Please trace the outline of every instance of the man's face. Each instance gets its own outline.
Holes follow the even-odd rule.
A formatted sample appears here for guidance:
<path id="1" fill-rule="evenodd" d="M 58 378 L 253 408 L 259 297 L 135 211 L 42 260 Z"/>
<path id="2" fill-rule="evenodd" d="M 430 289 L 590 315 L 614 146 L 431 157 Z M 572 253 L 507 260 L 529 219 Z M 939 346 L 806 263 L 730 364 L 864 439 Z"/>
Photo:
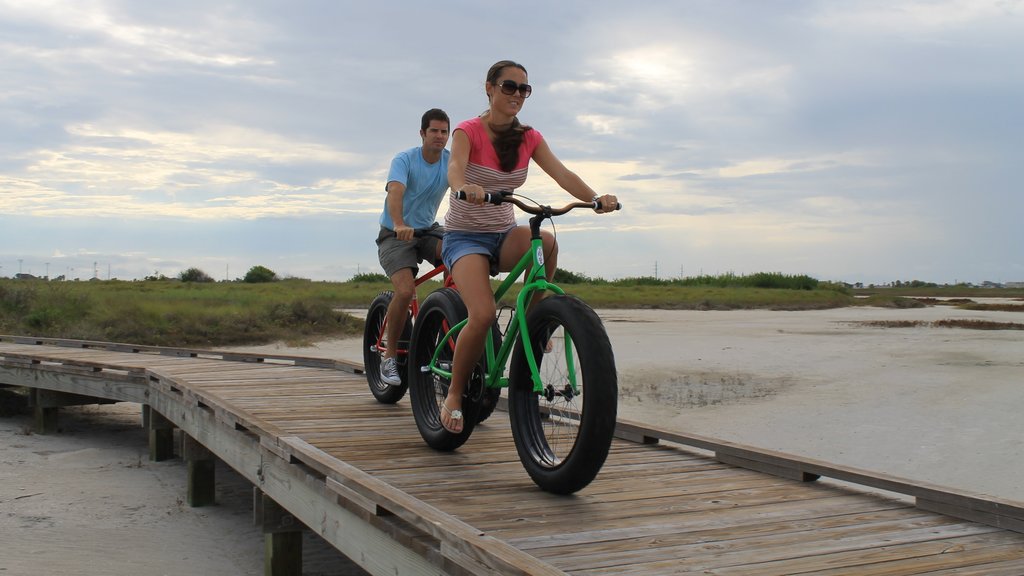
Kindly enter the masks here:
<path id="1" fill-rule="evenodd" d="M 446 147 L 449 137 L 449 127 L 448 123 L 441 120 L 431 120 L 428 126 L 425 130 L 421 130 L 421 135 L 423 142 L 423 146 L 428 149 L 439 152 Z"/>

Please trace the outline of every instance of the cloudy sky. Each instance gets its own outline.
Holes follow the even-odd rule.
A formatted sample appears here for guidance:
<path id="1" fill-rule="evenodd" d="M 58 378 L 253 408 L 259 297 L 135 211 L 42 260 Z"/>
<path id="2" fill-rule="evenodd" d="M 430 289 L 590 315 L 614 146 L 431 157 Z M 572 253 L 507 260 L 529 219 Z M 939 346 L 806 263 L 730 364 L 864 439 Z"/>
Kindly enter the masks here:
<path id="1" fill-rule="evenodd" d="M 578 212 L 557 221 L 561 268 L 604 278 L 774 272 L 869 284 L 914 279 L 938 282 L 1024 281 L 1022 176 L 1024 152 L 1024 6 L 1019 0 L 855 1 L 685 1 L 527 0 L 509 3 L 474 0 L 423 2 L 266 1 L 0 0 L 0 277 L 16 274 L 133 279 L 198 267 L 217 279 L 239 277 L 256 264 L 282 275 L 332 281 L 379 270 L 374 243 L 388 164 L 396 151 L 418 144 L 419 117 L 428 107 L 443 107 L 456 123 L 485 109 L 483 78 L 490 64 L 504 58 L 524 63 L 534 90 L 519 118 L 541 131 L 559 157 L 598 191 L 617 193 L 626 209 L 608 217 Z M 535 165 L 522 193 L 557 205 L 570 199 Z"/>

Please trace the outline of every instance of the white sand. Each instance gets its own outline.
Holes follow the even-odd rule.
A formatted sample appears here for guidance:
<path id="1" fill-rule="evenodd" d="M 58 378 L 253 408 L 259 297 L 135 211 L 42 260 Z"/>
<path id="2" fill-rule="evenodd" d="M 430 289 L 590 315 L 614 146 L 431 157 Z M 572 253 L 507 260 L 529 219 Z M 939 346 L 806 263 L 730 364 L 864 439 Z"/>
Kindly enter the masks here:
<path id="1" fill-rule="evenodd" d="M 856 324 L 863 321 L 968 318 L 1024 323 L 1024 313 L 972 312 L 940 306 L 908 310 L 853 308 L 805 312 L 737 311 L 600 311 L 613 342 L 619 372 L 620 416 L 656 425 L 1024 502 L 1024 419 L 1018 415 L 1024 403 L 1024 330 L 985 331 L 929 327 L 879 328 Z M 0 417 L 0 574 L 40 573 L 53 574 L 256 574 L 262 570 L 262 536 L 251 524 L 250 487 L 229 469 L 218 468 L 218 506 L 192 509 L 185 505 L 185 469 L 180 460 L 149 463 L 145 432 L 140 428 L 137 405 L 67 408 L 61 414 L 62 435 L 30 435 L 28 416 Z M 360 339 L 344 339 L 299 349 L 277 345 L 249 347 L 245 350 L 361 360 Z M 312 538 L 307 538 L 307 574 L 358 574 Z"/>

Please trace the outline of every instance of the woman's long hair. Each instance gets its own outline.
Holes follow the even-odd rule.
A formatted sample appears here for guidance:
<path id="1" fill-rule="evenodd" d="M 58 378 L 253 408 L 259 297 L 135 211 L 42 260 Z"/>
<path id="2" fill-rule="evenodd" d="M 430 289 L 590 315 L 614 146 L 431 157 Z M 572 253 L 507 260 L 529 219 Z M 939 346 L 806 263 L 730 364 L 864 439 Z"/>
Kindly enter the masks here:
<path id="1" fill-rule="evenodd" d="M 513 117 L 511 125 L 507 129 L 499 131 L 491 127 L 495 132 L 495 139 L 493 143 L 502 171 L 511 172 L 517 166 L 519 159 L 519 149 L 522 143 L 524 135 L 531 127 L 520 123 L 517 117 Z M 497 87 L 497 80 L 503 70 L 508 67 L 516 67 L 527 73 L 524 65 L 508 60 L 503 60 L 492 65 L 487 74 L 486 81 L 493 86 Z"/>

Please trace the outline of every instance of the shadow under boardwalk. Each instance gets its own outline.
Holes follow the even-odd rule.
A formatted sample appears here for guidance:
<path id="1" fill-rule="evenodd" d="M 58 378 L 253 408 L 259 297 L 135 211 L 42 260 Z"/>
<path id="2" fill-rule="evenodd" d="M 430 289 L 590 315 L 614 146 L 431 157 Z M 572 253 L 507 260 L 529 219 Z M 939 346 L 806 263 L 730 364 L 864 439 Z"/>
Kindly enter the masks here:
<path id="1" fill-rule="evenodd" d="M 622 423 L 621 432 L 640 441 L 617 439 L 602 471 L 590 486 L 573 496 L 554 496 L 537 489 L 518 461 L 506 413 L 499 411 L 477 428 L 469 442 L 455 453 L 439 453 L 427 447 L 418 434 L 407 399 L 394 406 L 377 404 L 357 366 L 272 357 L 136 347 L 121 351 L 113 344 L 40 341 L 0 337 L 0 383 L 148 404 L 243 475 L 313 530 L 372 573 L 647 574 L 783 575 L 798 574 L 1013 574 L 1024 574 L 1023 505 L 964 494 L 722 442 Z M 820 475 L 904 493 L 881 492 L 834 481 L 807 482 Z M 750 463 L 758 472 L 722 462 Z"/>

